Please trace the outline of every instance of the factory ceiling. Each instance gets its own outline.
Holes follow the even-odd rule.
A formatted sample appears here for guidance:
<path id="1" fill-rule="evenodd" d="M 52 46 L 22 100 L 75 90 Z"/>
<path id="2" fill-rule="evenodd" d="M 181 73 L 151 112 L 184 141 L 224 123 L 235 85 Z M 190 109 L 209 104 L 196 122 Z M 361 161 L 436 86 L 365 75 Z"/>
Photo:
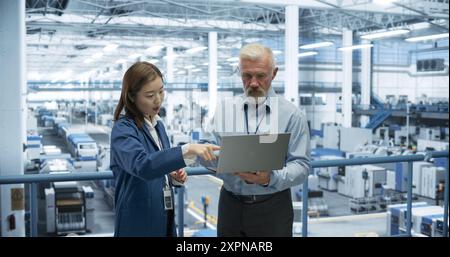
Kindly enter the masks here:
<path id="1" fill-rule="evenodd" d="M 90 79 L 118 79 L 124 66 L 138 58 L 153 61 L 164 66 L 165 46 L 173 46 L 176 56 L 176 74 L 184 75 L 182 68 L 193 63 L 203 65 L 207 74 L 207 50 L 192 55 L 186 50 L 207 45 L 208 32 L 217 30 L 219 38 L 219 63 L 235 55 L 242 44 L 267 39 L 278 43 L 281 51 L 283 46 L 285 11 L 284 6 L 256 3 L 248 0 L 83 0 L 26 0 L 27 53 L 27 67 L 30 80 L 51 81 Z M 393 1 L 389 4 L 380 4 L 373 0 L 301 0 L 300 4 L 299 23 L 301 37 L 320 38 L 326 35 L 340 35 L 344 27 L 360 33 L 392 28 L 414 26 L 418 24 L 426 24 L 429 29 L 440 32 L 448 32 L 448 0 L 401 0 Z M 235 68 L 233 65 L 221 65 L 219 73 L 232 73 Z"/>

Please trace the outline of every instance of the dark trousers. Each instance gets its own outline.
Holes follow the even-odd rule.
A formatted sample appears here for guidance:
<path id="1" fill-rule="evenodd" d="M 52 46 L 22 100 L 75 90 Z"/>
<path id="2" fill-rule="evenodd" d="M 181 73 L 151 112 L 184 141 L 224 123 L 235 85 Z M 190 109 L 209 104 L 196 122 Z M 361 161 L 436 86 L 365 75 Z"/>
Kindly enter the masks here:
<path id="1" fill-rule="evenodd" d="M 231 193 L 222 188 L 220 194 L 218 216 L 218 237 L 292 237 L 293 217 L 293 209 L 290 189 L 285 190 L 271 195 L 268 199 L 253 203 L 246 203 Z"/>

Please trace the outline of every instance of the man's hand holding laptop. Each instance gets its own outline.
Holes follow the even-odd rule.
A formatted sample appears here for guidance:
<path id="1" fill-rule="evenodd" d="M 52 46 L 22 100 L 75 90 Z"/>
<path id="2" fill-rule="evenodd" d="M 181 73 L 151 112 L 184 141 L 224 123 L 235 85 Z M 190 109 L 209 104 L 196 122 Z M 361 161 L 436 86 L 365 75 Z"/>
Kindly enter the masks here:
<path id="1" fill-rule="evenodd" d="M 241 172 L 233 173 L 238 176 L 242 179 L 248 183 L 258 184 L 261 185 L 266 186 L 269 184 L 270 180 L 270 171 L 258 171 L 254 172 Z"/>

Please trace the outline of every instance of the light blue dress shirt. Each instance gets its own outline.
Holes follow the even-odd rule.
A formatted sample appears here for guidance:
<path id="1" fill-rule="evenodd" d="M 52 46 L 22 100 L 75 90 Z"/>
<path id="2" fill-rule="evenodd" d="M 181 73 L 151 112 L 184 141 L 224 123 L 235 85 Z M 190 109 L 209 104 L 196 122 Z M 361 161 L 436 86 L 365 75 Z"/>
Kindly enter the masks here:
<path id="1" fill-rule="evenodd" d="M 254 102 L 248 101 L 251 100 L 247 96 L 243 95 L 236 97 L 232 100 L 222 99 L 221 98 L 212 121 L 210 131 L 218 132 L 220 134 L 247 134 L 246 124 L 248 123 L 248 133 L 252 134 L 277 133 L 291 133 L 287 155 L 284 168 L 277 170 L 271 172 L 269 185 L 265 187 L 257 184 L 249 184 L 236 175 L 228 174 L 220 174 L 216 175 L 223 180 L 225 189 L 238 195 L 260 195 L 269 194 L 281 191 L 300 184 L 308 177 L 310 168 L 310 138 L 306 115 L 297 107 L 282 97 L 278 96 L 270 87 L 267 99 L 262 103 L 258 104 L 258 112 Z M 244 106 L 247 104 L 248 122 L 245 122 Z M 219 144 L 220 139 L 216 138 Z"/>

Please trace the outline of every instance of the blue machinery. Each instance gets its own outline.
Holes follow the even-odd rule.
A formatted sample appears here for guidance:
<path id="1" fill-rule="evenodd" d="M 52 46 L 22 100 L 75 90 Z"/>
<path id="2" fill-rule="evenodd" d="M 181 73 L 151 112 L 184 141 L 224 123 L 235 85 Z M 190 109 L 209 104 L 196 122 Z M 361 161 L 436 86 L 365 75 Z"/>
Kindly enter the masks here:
<path id="1" fill-rule="evenodd" d="M 406 233 L 399 236 L 411 237 L 412 205 L 412 174 L 413 162 L 418 161 L 427 161 L 433 158 L 437 158 L 441 157 L 446 158 L 445 189 L 444 200 L 444 235 L 447 235 L 448 227 L 449 193 L 449 175 L 448 164 L 449 152 L 448 151 L 440 151 L 430 152 L 425 155 L 421 154 L 401 156 L 376 157 L 335 160 L 320 160 L 311 162 L 311 168 L 373 164 L 385 163 L 408 162 L 408 168 L 407 179 L 408 183 L 407 190 L 407 224 Z M 0 184 L 30 184 L 30 194 L 31 228 L 30 232 L 31 236 L 37 236 L 37 183 L 42 182 L 72 181 L 93 180 L 112 179 L 113 175 L 111 171 L 105 172 L 89 172 L 65 174 L 46 174 L 32 175 L 0 176 Z M 302 236 L 307 238 L 308 226 L 308 218 L 307 214 L 308 206 L 308 184 L 306 179 L 303 185 L 302 196 Z M 184 187 L 177 188 L 178 198 L 178 224 L 184 224 Z M 203 168 L 186 168 L 188 175 L 203 175 L 212 174 L 211 172 Z M 178 236 L 184 236 L 184 225 L 178 226 Z"/>

